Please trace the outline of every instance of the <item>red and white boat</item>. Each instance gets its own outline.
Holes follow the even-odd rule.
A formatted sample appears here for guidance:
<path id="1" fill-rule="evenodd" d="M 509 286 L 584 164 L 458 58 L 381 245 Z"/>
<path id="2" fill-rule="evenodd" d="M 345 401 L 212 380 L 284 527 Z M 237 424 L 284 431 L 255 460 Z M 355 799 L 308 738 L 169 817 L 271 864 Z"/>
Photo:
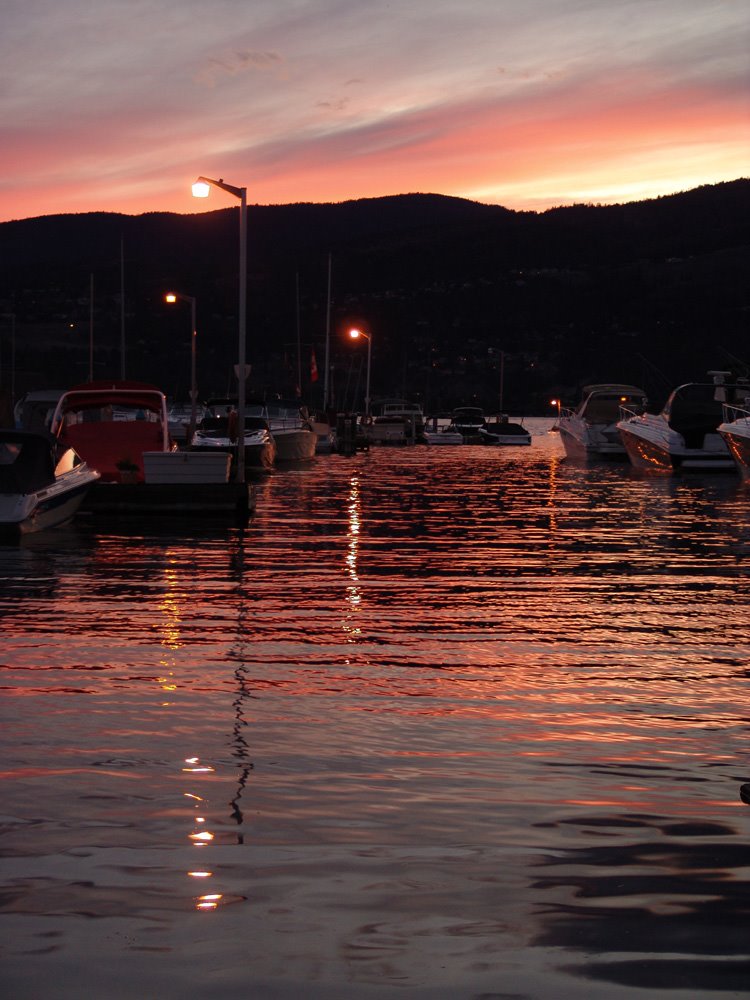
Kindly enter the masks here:
<path id="1" fill-rule="evenodd" d="M 153 385 L 132 381 L 94 381 L 79 385 L 62 394 L 53 413 L 50 429 L 62 445 L 73 448 L 89 466 L 99 471 L 102 483 L 113 482 L 125 483 L 144 482 L 144 453 L 173 452 L 176 448 L 169 435 L 166 396 Z"/>

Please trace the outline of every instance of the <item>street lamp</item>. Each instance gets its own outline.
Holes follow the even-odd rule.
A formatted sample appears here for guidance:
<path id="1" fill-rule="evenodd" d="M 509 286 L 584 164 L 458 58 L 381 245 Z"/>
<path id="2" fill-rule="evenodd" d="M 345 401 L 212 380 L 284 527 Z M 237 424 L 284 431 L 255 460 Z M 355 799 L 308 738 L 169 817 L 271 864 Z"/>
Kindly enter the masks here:
<path id="1" fill-rule="evenodd" d="M 201 175 L 192 186 L 193 197 L 209 197 L 211 185 L 227 192 L 240 200 L 239 255 L 239 334 L 237 374 L 238 382 L 238 438 L 236 478 L 238 482 L 245 482 L 245 384 L 248 372 L 246 366 L 246 298 L 247 276 L 247 234 L 246 187 L 238 187 L 225 183 L 223 179 L 215 180 Z"/>
<path id="2" fill-rule="evenodd" d="M 365 416 L 370 417 L 370 384 L 371 362 L 371 352 L 372 342 L 371 335 L 365 333 L 359 329 L 354 328 L 349 330 L 349 334 L 350 338 L 355 339 L 363 338 L 367 340 L 368 347 L 366 377 L 365 408 Z"/>
<path id="3" fill-rule="evenodd" d="M 166 303 L 175 304 L 178 300 L 188 302 L 191 308 L 191 386 L 190 390 L 191 406 L 191 414 L 187 444 L 191 444 L 195 432 L 197 420 L 197 396 L 196 363 L 197 330 L 196 323 L 196 298 L 178 293 L 166 293 L 165 298 Z"/>

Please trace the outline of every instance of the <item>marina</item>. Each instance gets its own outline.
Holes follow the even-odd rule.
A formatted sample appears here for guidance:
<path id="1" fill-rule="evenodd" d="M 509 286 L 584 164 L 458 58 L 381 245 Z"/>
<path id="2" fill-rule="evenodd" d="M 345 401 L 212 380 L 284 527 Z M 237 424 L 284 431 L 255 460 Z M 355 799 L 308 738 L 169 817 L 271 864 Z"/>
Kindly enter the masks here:
<path id="1" fill-rule="evenodd" d="M 204 517 L 120 521 L 79 515 L 70 525 L 0 546 L 0 605 L 4 638 L 1 743 L 5 774 L 0 866 L 5 991 L 16 1000 L 88 994 L 130 1000 L 143 997 L 365 998 L 588 997 L 598 1000 L 712 1000 L 745 992 L 750 974 L 746 943 L 748 807 L 739 791 L 750 779 L 747 733 L 750 533 L 747 489 L 738 475 L 638 473 L 626 463 L 577 464 L 568 460 L 550 419 L 529 418 L 530 447 L 381 448 L 317 457 L 258 478 L 254 515 L 245 527 Z"/>

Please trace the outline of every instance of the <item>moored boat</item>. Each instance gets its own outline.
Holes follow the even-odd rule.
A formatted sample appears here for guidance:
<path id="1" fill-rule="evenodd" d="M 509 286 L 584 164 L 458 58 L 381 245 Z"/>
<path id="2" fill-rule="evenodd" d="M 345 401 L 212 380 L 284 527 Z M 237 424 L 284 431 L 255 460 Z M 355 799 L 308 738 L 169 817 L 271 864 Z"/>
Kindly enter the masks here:
<path id="1" fill-rule="evenodd" d="M 100 477 L 99 472 L 89 467 L 71 447 L 61 447 L 56 439 L 48 433 L 0 429 L 0 532 L 5 535 L 19 536 L 62 525 L 70 521 L 79 509 L 90 488 Z"/>
<path id="2" fill-rule="evenodd" d="M 486 421 L 479 429 L 483 444 L 488 445 L 514 446 L 531 444 L 531 435 L 522 423 L 511 422 L 506 414 L 500 414 L 496 419 Z"/>
<path id="3" fill-rule="evenodd" d="M 392 400 L 381 402 L 371 420 L 364 427 L 369 445 L 411 445 L 425 442 L 425 420 L 421 405 L 403 400 Z"/>
<path id="4" fill-rule="evenodd" d="M 318 440 L 318 436 L 305 408 L 296 401 L 274 398 L 258 402 L 248 401 L 246 411 L 248 415 L 261 418 L 266 420 L 272 437 L 276 444 L 276 463 L 309 461 L 315 457 Z"/>
<path id="5" fill-rule="evenodd" d="M 74 387 L 61 395 L 53 415 L 50 429 L 62 445 L 74 448 L 87 463 L 101 473 L 101 482 L 144 482 L 143 452 L 168 452 L 175 447 L 169 436 L 166 398 L 162 392 L 150 384 L 131 381 L 114 380 L 87 383 Z"/>
<path id="6" fill-rule="evenodd" d="M 711 383 L 686 383 L 673 390 L 660 413 L 634 413 L 627 406 L 622 406 L 622 416 L 616 426 L 631 463 L 636 469 L 667 472 L 678 470 L 734 471 L 735 464 L 726 442 L 718 430 L 723 418 L 723 403 L 734 402 L 738 387 L 727 372 L 708 372 L 712 379 Z"/>
<path id="7" fill-rule="evenodd" d="M 481 429 L 485 424 L 485 413 L 480 407 L 468 406 L 463 406 L 453 409 L 451 416 L 451 431 L 462 435 L 462 444 L 483 444 Z"/>
<path id="8" fill-rule="evenodd" d="M 213 399 L 207 401 L 204 415 L 198 426 L 190 444 L 190 452 L 217 452 L 235 455 L 237 450 L 238 430 L 237 426 L 236 401 L 228 399 Z M 277 452 L 277 444 L 264 417 L 254 415 L 246 410 L 244 447 L 245 467 L 249 469 L 256 468 L 268 471 L 274 468 Z"/>
<path id="9" fill-rule="evenodd" d="M 585 386 L 582 393 L 582 399 L 576 408 L 560 407 L 556 426 L 568 458 L 574 461 L 620 460 L 627 461 L 627 453 L 617 429 L 621 407 L 628 407 L 633 414 L 642 412 L 647 404 L 645 391 L 636 386 L 617 383 L 603 383 Z"/>
<path id="10" fill-rule="evenodd" d="M 744 407 L 724 403 L 723 410 L 723 419 L 717 430 L 725 442 L 743 482 L 750 482 L 750 407 L 750 397 L 746 397 Z"/>

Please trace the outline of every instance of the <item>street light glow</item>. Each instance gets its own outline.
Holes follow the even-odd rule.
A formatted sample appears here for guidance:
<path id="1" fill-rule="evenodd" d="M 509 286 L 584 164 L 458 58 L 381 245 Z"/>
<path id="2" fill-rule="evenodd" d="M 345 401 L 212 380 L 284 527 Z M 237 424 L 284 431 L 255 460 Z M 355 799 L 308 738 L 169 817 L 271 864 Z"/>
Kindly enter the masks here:
<path id="1" fill-rule="evenodd" d="M 209 198 L 210 186 L 208 183 L 201 181 L 197 181 L 192 184 L 192 194 L 194 197 L 205 198 Z"/>
<path id="2" fill-rule="evenodd" d="M 165 296 L 165 301 L 168 303 L 177 303 L 177 295 L 173 293 L 167 293 Z"/>

